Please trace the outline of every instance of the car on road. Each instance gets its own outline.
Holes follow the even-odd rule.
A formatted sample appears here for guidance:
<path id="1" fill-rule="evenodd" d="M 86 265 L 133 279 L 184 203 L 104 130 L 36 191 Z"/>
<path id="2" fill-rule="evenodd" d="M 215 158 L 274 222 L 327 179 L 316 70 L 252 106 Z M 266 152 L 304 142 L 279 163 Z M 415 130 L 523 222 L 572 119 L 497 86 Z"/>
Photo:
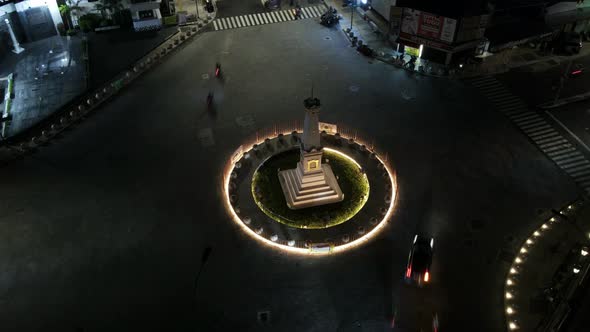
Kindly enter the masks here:
<path id="1" fill-rule="evenodd" d="M 430 271 L 433 255 L 434 238 L 416 234 L 413 240 L 411 249 L 409 253 L 408 260 L 404 277 L 405 277 L 406 282 L 415 284 L 422 287 L 425 284 L 430 282 L 431 278 Z"/>
<path id="2" fill-rule="evenodd" d="M 555 41 L 555 50 L 559 53 L 570 55 L 577 54 L 579 53 L 582 47 L 582 38 L 580 34 L 575 32 L 563 32 Z"/>

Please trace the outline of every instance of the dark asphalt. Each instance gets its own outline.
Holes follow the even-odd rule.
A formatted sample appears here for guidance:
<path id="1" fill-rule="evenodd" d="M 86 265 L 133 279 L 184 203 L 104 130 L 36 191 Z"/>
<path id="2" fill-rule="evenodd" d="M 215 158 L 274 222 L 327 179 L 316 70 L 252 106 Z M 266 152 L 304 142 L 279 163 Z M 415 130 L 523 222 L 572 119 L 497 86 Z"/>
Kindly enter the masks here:
<path id="1" fill-rule="evenodd" d="M 398 324 L 411 330 L 430 318 L 425 306 L 438 313 L 442 330 L 498 331 L 503 329 L 502 284 L 508 264 L 497 257 L 500 250 L 527 236 L 537 213 L 574 199 L 578 188 L 500 114 L 488 108 L 474 90 L 450 81 L 416 77 L 382 63 L 369 61 L 351 49 L 341 31 L 325 29 L 315 22 L 297 21 L 203 34 L 139 80 L 93 116 L 38 153 L 4 167 L 0 190 L 0 263 L 0 294 L 2 331 L 73 331 L 80 326 L 86 331 L 173 330 L 226 331 L 360 331 L 358 325 L 386 326 L 395 312 L 403 312 Z M 312 79 L 315 95 L 323 101 L 322 120 L 355 129 L 371 138 L 387 154 L 398 174 L 399 200 L 391 223 L 376 240 L 345 254 L 321 258 L 295 257 L 259 245 L 232 223 L 223 209 L 220 190 L 221 168 L 235 148 L 261 128 L 302 119 L 302 101 L 309 93 Z M 429 232 L 436 237 L 431 287 L 417 292 L 401 283 L 411 239 L 416 232 Z M 204 116 L 205 98 L 209 90 L 215 90 L 217 118 Z M 226 81 L 222 84 L 203 77 L 212 74 L 215 61 L 221 61 Z M 195 288 L 194 283 L 204 247 L 214 248 Z M 212 129 L 215 146 L 203 147 L 199 138 L 200 129 Z M 256 123 L 250 129 L 238 127 L 236 118 L 250 114 Z M 256 321 L 257 311 L 270 311 L 270 323 L 265 328 Z"/>

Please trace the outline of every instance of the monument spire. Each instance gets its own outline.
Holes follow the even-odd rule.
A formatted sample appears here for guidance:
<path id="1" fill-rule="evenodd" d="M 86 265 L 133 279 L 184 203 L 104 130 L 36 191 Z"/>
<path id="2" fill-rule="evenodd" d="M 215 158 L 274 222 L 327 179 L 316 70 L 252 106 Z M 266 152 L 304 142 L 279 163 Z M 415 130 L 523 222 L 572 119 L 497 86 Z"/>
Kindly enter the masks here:
<path id="1" fill-rule="evenodd" d="M 311 97 L 304 100 L 305 113 L 303 133 L 302 140 L 302 149 L 308 152 L 312 150 L 312 149 L 321 150 L 320 136 L 319 129 L 319 116 L 320 108 L 321 104 L 319 99 L 313 97 L 313 85 L 312 83 L 311 93 Z"/>

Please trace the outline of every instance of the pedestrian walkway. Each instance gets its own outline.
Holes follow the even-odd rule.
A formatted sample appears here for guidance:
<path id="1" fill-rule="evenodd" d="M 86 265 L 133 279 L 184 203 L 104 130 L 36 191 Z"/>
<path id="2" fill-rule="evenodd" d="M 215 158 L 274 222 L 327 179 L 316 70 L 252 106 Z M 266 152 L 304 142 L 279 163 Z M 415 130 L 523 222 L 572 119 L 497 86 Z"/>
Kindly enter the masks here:
<path id="1" fill-rule="evenodd" d="M 570 141 L 554 128 L 552 123 L 548 122 L 546 118 L 534 111 L 530 110 L 526 104 L 518 97 L 513 94 L 502 84 L 492 76 L 486 76 L 464 80 L 479 89 L 482 94 L 492 102 L 496 109 L 504 114 L 522 131 L 534 142 L 536 146 L 560 168 L 570 176 L 586 193 L 590 193 L 590 161 Z"/>
<path id="2" fill-rule="evenodd" d="M 213 21 L 213 26 L 215 31 L 233 29 L 252 26 L 291 21 L 296 20 L 294 13 L 294 9 L 277 11 L 253 14 L 249 14 L 223 18 L 218 18 Z M 306 19 L 320 16 L 328 9 L 323 5 L 317 5 L 319 6 L 303 7 L 301 8 L 302 12 L 301 19 Z"/>

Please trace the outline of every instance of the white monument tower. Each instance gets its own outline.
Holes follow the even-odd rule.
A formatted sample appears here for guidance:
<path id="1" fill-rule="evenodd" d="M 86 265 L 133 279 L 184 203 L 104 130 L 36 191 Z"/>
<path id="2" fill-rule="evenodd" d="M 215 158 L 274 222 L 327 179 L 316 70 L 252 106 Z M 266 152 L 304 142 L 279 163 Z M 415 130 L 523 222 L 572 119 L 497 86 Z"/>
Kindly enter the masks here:
<path id="1" fill-rule="evenodd" d="M 311 97 L 304 100 L 305 116 L 303 134 L 300 147 L 300 160 L 295 169 L 279 171 L 279 179 L 287 204 L 290 209 L 298 209 L 343 201 L 344 196 L 341 190 L 330 166 L 322 164 L 323 149 L 320 143 L 320 136 L 318 122 L 318 115 L 320 111 L 320 99 Z"/>

